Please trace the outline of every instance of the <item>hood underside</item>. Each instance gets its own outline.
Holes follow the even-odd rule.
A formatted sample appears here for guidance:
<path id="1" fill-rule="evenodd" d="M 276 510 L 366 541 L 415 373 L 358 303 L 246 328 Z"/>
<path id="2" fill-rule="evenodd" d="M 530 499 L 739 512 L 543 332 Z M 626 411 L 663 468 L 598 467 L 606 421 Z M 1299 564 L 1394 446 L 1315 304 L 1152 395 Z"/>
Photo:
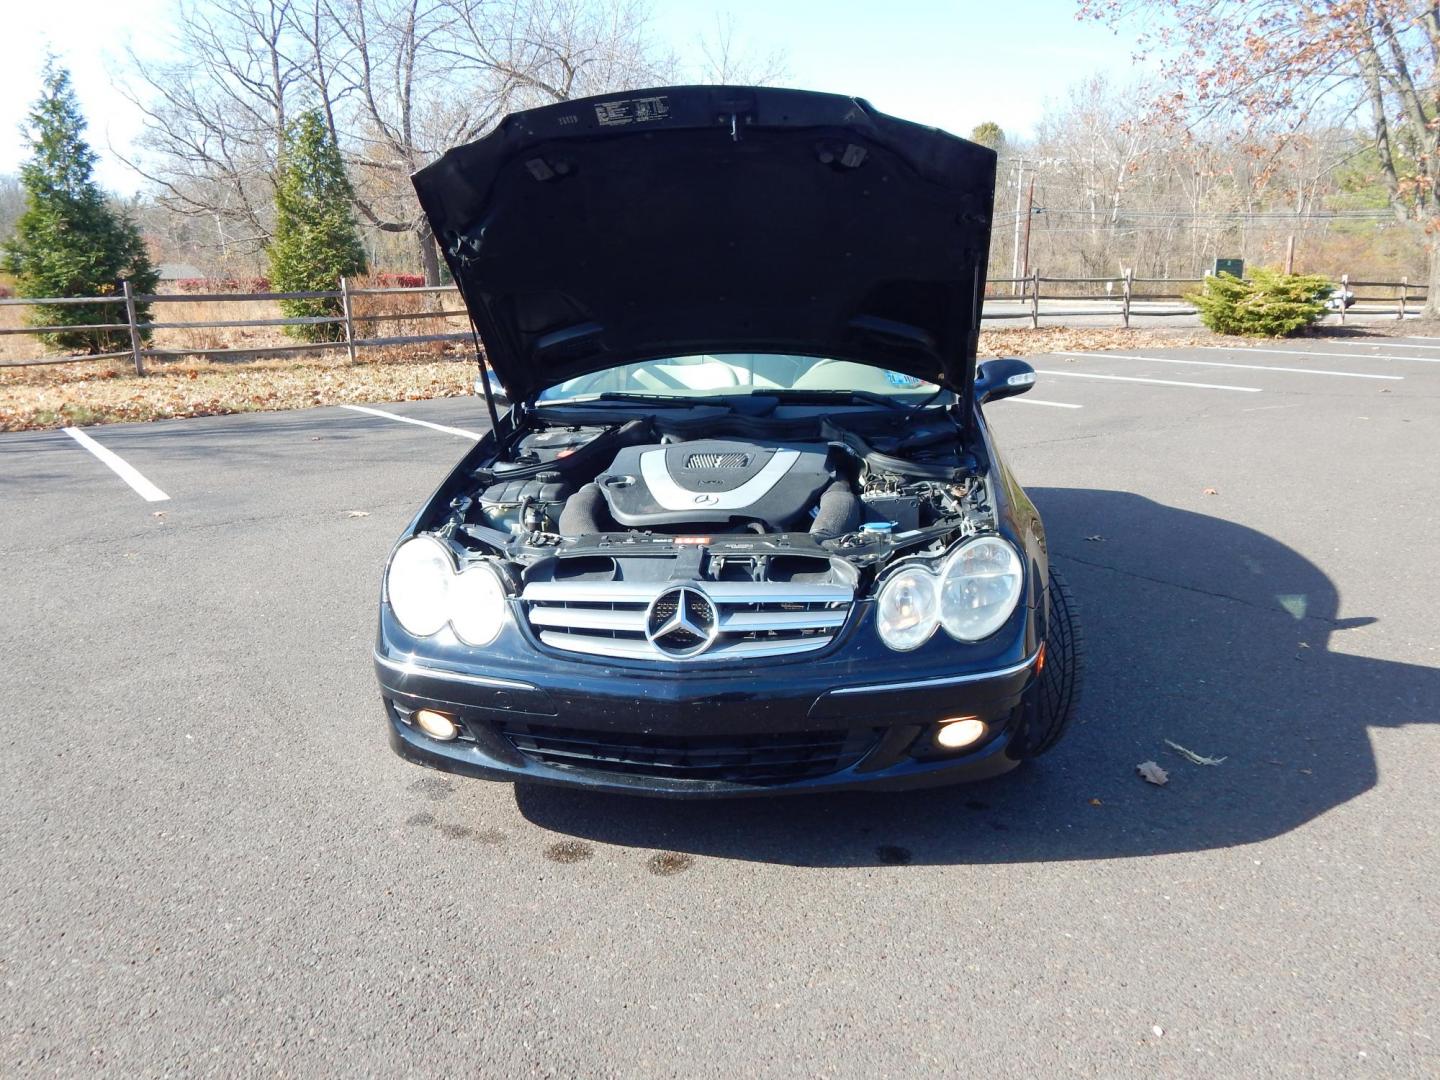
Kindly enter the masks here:
<path id="1" fill-rule="evenodd" d="M 480 332 L 490 365 L 516 400 L 578 375 L 637 360 L 704 353 L 769 352 L 849 359 L 900 372 L 968 394 L 973 378 L 994 191 L 995 154 L 983 146 L 878 113 L 860 99 L 794 90 L 700 86 L 634 91 L 568 102 L 511 115 L 482 140 L 451 150 L 413 177 L 419 200 Z"/>

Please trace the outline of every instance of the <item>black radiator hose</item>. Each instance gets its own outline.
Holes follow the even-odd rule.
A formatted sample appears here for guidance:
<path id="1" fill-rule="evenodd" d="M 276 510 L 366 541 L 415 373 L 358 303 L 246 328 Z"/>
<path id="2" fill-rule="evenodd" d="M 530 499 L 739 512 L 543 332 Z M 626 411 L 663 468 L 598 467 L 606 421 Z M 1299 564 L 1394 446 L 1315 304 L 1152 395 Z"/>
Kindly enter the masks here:
<path id="1" fill-rule="evenodd" d="M 558 527 L 560 535 L 570 537 L 596 534 L 609 531 L 610 521 L 603 494 L 598 484 L 590 483 L 580 488 L 566 499 L 559 518 Z"/>
<path id="2" fill-rule="evenodd" d="M 852 486 L 844 480 L 834 480 L 822 493 L 818 502 L 818 511 L 809 530 L 810 535 L 817 539 L 831 539 L 855 531 L 861 523 L 861 509 L 860 502 Z"/>

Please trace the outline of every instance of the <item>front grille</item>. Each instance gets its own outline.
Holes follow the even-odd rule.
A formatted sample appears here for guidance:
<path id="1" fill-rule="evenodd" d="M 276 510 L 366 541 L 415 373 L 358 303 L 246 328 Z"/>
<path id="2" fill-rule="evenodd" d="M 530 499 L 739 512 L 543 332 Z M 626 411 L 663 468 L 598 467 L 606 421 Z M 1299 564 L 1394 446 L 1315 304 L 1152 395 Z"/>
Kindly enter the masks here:
<path id="1" fill-rule="evenodd" d="M 721 781 L 754 784 L 781 783 L 832 774 L 854 765 L 874 743 L 875 733 L 869 730 L 778 733 L 758 735 L 692 736 L 596 732 L 569 728 L 501 723 L 500 732 L 526 756 L 551 766 L 672 779 Z"/>
<path id="2" fill-rule="evenodd" d="M 686 460 L 685 469 L 737 469 L 747 467 L 750 459 L 748 454 L 737 452 L 702 452 L 691 454 Z"/>
<path id="3" fill-rule="evenodd" d="M 826 646 L 847 620 L 854 593 L 849 586 L 829 583 L 767 582 L 643 582 L 574 580 L 530 582 L 523 590 L 522 603 L 530 625 L 542 643 L 558 649 L 598 656 L 681 662 L 751 659 L 811 651 Z M 675 600 L 666 594 L 681 586 L 691 590 L 689 614 L 702 624 L 716 628 L 713 643 L 695 655 L 672 656 L 703 644 L 704 640 L 676 629 L 664 637 L 665 651 L 647 639 L 647 630 L 662 626 L 675 612 Z"/>

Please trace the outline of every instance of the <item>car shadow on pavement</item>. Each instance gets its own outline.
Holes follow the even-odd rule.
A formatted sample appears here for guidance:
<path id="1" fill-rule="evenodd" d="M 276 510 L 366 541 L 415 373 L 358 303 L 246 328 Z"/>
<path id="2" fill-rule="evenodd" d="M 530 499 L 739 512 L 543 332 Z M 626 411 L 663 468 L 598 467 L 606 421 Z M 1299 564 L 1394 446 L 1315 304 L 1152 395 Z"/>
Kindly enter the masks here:
<path id="1" fill-rule="evenodd" d="M 1006 776 L 980 784 L 908 793 L 854 793 L 787 798 L 689 802 L 611 796 L 536 785 L 517 786 L 516 803 L 526 819 L 545 828 L 604 843 L 727 858 L 809 866 L 1016 862 L 1113 858 L 1220 848 L 1259 841 L 1287 832 L 1371 789 L 1378 780 L 1368 729 L 1436 722 L 1440 670 L 1356 656 L 1374 612 L 1341 619 L 1338 591 L 1321 570 L 1294 551 L 1252 529 L 1119 491 L 1038 488 L 1030 493 L 1046 521 L 1053 558 L 1075 589 L 1088 646 L 1084 697 L 1070 734 L 1052 753 Z M 1170 773 L 1163 788 L 1140 780 L 1135 766 L 1152 759 Z M 1224 762 L 1194 765 L 1165 741 Z"/>

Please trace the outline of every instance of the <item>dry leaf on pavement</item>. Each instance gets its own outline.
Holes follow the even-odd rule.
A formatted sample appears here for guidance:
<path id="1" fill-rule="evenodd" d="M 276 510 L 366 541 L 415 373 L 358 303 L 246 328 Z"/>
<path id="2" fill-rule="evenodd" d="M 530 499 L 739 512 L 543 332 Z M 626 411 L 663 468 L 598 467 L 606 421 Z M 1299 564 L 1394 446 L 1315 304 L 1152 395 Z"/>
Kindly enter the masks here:
<path id="1" fill-rule="evenodd" d="M 1180 745 L 1166 738 L 1164 742 L 1171 748 L 1194 764 L 1208 766 L 1217 766 L 1225 761 L 1227 757 L 1212 758 L 1199 754 Z"/>
<path id="2" fill-rule="evenodd" d="M 1167 772 L 1154 761 L 1146 761 L 1136 766 L 1138 774 L 1147 782 L 1158 786 L 1166 784 L 1169 778 Z"/>

